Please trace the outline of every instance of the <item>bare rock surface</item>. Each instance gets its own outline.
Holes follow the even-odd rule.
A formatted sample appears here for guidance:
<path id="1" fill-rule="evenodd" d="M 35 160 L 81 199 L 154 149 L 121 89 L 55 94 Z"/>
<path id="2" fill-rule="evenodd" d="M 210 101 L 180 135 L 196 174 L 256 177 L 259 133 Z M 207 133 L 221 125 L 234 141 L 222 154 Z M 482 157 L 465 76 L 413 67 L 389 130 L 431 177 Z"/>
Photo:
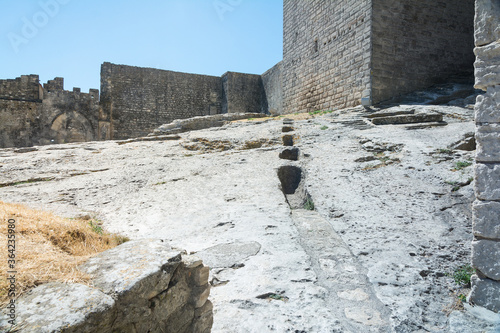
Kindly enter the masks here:
<path id="1" fill-rule="evenodd" d="M 473 110 L 454 106 L 392 106 L 387 112 L 400 112 L 411 109 L 441 114 L 448 125 L 408 131 L 404 125 L 375 126 L 368 119 L 369 112 L 359 108 L 337 111 L 310 119 L 299 115 L 290 127 L 294 145 L 301 153 L 298 161 L 281 160 L 283 122 L 273 120 L 233 122 L 220 127 L 182 133 L 179 140 L 139 141 L 121 145 L 111 141 L 37 147 L 37 151 L 20 154 L 11 149 L 0 149 L 0 200 L 23 203 L 67 216 L 89 215 L 102 221 L 106 229 L 134 238 L 160 238 L 177 248 L 182 248 L 210 262 L 211 300 L 214 306 L 214 332 L 497 332 L 500 319 L 491 313 L 479 315 L 470 308 L 463 310 L 455 294 L 458 290 L 449 274 L 457 267 L 469 263 L 471 255 L 471 206 L 474 199 L 472 161 L 474 152 L 448 148 L 474 131 Z M 314 211 L 290 208 L 281 190 L 278 168 L 289 164 L 301 169 L 303 186 L 314 202 Z"/>

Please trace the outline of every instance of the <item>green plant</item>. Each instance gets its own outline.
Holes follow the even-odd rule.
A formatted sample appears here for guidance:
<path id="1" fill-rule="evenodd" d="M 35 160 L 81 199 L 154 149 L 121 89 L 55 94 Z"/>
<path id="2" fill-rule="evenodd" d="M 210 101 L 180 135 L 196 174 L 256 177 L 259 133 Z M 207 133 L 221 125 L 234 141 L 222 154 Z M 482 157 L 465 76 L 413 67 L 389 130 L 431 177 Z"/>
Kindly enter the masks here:
<path id="1" fill-rule="evenodd" d="M 100 235 L 103 235 L 103 230 L 101 226 L 100 227 L 98 219 L 97 221 L 96 221 L 91 220 L 90 219 L 89 224 L 92 230 L 96 233 Z"/>
<path id="2" fill-rule="evenodd" d="M 467 302 L 466 301 L 466 295 L 462 294 L 460 294 L 456 297 L 463 303 Z"/>
<path id="3" fill-rule="evenodd" d="M 458 171 L 463 169 L 467 167 L 472 165 L 473 163 L 469 161 L 459 161 L 455 163 L 455 168 L 452 170 L 457 171 Z"/>
<path id="4" fill-rule="evenodd" d="M 311 211 L 315 209 L 315 207 L 314 203 L 311 198 L 307 198 L 306 202 L 304 204 L 303 208 L 307 210 L 311 210 Z"/>
<path id="5" fill-rule="evenodd" d="M 438 149 L 438 152 L 442 154 L 451 154 L 454 152 L 450 149 Z"/>
<path id="6" fill-rule="evenodd" d="M 319 129 L 324 130 L 325 130 L 329 128 L 329 127 L 325 125 L 326 126 L 323 126 Z"/>
<path id="7" fill-rule="evenodd" d="M 459 267 L 451 274 L 450 273 L 451 276 L 454 280 L 457 285 L 462 286 L 469 286 L 470 284 L 471 276 L 475 273 L 474 268 L 467 264 Z"/>

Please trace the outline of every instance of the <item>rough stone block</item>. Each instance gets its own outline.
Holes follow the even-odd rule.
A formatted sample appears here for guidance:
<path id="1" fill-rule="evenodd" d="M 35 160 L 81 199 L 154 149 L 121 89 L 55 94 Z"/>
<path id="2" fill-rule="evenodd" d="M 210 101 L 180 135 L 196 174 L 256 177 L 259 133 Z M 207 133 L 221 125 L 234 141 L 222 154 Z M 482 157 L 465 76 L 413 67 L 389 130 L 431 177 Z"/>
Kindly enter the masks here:
<path id="1" fill-rule="evenodd" d="M 117 321 L 124 323 L 128 322 L 141 321 L 137 318 L 151 316 L 149 305 L 150 300 L 167 289 L 173 274 L 181 259 L 180 251 L 173 250 L 163 241 L 156 239 L 144 239 L 142 240 L 130 241 L 110 250 L 104 252 L 90 259 L 81 266 L 81 270 L 93 276 L 94 286 L 113 297 L 118 304 L 123 309 L 119 314 Z"/>
<path id="2" fill-rule="evenodd" d="M 487 277 L 494 280 L 500 280 L 500 242 L 496 241 L 486 240 L 477 240 L 472 242 L 472 263 L 474 267 Z"/>
<path id="3" fill-rule="evenodd" d="M 213 305 L 209 300 L 200 308 L 195 310 L 195 315 L 194 324 L 192 328 L 192 332 L 208 333 L 212 331 L 211 330 L 213 323 Z"/>
<path id="4" fill-rule="evenodd" d="M 500 282 L 491 280 L 486 278 L 480 278 L 474 274 L 471 279 L 472 288 L 471 293 L 469 299 L 475 304 L 483 307 L 495 312 L 500 312 Z"/>
<path id="5" fill-rule="evenodd" d="M 500 40 L 484 46 L 474 48 L 474 52 L 476 55 L 476 61 L 474 65 L 475 69 L 475 88 L 486 90 L 490 86 L 492 86 L 500 84 L 500 72 L 498 69 L 498 65 L 500 62 Z"/>
<path id="6" fill-rule="evenodd" d="M 111 332 L 111 325 L 113 324 L 114 314 L 113 308 L 115 304 L 114 300 L 109 296 L 96 289 L 80 284 L 47 283 L 34 289 L 17 300 L 17 323 L 22 323 L 27 326 L 21 331 L 29 333 L 59 332 L 64 328 L 71 327 L 67 332 L 75 333 L 92 332 Z M 0 320 L 0 330 L 8 328 L 4 320 Z"/>
<path id="7" fill-rule="evenodd" d="M 477 127 L 476 136 L 477 154 L 475 159 L 479 162 L 500 162 L 500 124 L 494 124 L 482 125 Z"/>
<path id="8" fill-rule="evenodd" d="M 491 239 L 500 239 L 500 202 L 488 202 L 476 201 L 473 206 L 473 232 L 475 236 Z"/>
<path id="9" fill-rule="evenodd" d="M 477 163 L 475 167 L 475 175 L 476 185 L 475 189 L 476 193 L 476 198 L 480 200 L 492 201 L 495 200 L 500 200 L 500 164 L 487 164 Z"/>
<path id="10" fill-rule="evenodd" d="M 130 241 L 110 250 L 104 252 L 90 259 L 80 267 L 82 271 L 93 276 L 94 285 L 107 294 L 121 296 L 132 288 L 139 286 L 144 290 L 144 298 L 149 299 L 167 289 L 172 274 L 181 260 L 180 251 L 174 250 L 161 240 L 153 239 L 144 239 L 142 240 Z M 145 285 L 138 282 L 148 277 L 149 284 Z M 155 279 L 151 279 L 151 275 L 158 275 Z"/>
<path id="11" fill-rule="evenodd" d="M 202 286 L 208 283 L 210 268 L 205 266 L 203 267 L 198 267 L 192 274 L 192 283 L 196 286 Z"/>
<path id="12" fill-rule="evenodd" d="M 500 39 L 500 2 L 497 0 L 476 0 L 475 11 L 476 11 L 475 20 L 475 42 L 477 46 L 485 45 Z"/>
<path id="13" fill-rule="evenodd" d="M 191 255 L 182 255 L 182 259 L 183 263 L 187 269 L 191 269 L 196 268 L 203 265 L 202 260 L 199 258 L 195 256 Z"/>
<path id="14" fill-rule="evenodd" d="M 203 306 L 208 299 L 210 292 L 210 287 L 207 283 L 207 285 L 194 289 L 193 297 L 192 301 L 194 305 L 195 308 L 199 308 Z"/>
<path id="15" fill-rule="evenodd" d="M 486 94 L 478 96 L 476 101 L 475 108 L 475 121 L 478 123 L 500 123 L 500 83 L 499 85 L 493 86 L 488 87 Z"/>

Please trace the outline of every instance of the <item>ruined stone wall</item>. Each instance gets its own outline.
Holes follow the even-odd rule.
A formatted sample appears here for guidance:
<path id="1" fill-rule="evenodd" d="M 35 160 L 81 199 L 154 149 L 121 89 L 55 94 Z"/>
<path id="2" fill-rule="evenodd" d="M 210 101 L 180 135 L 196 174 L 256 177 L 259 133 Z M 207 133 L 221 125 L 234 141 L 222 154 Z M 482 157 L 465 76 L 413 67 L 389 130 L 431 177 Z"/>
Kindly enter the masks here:
<path id="1" fill-rule="evenodd" d="M 42 114 L 41 119 L 45 126 L 44 131 L 40 134 L 41 138 L 38 143 L 57 143 L 80 142 L 91 141 L 100 139 L 98 130 L 99 126 L 99 91 L 95 89 L 90 89 L 89 93 L 82 93 L 79 88 L 74 88 L 73 91 L 66 91 L 62 89 L 45 90 L 42 106 Z"/>
<path id="2" fill-rule="evenodd" d="M 43 284 L 17 299 L 18 316 L 15 321 L 23 327 L 22 332 L 33 333 L 65 332 L 70 333 L 98 332 L 103 333 L 121 332 L 182 333 L 210 333 L 213 321 L 212 303 L 208 300 L 210 289 L 208 282 L 209 268 L 203 265 L 200 259 L 183 254 L 181 251 L 173 249 L 161 240 L 155 239 L 147 239 L 128 242 L 90 259 L 79 268 L 93 278 L 92 287 L 80 284 L 53 283 Z M 4 332 L 13 327 L 8 324 L 8 315 L 5 310 L 0 316 L 0 331 Z"/>
<path id="3" fill-rule="evenodd" d="M 283 107 L 286 113 L 305 111 L 324 110 L 359 105 L 363 91 L 370 88 L 370 67 L 371 47 L 370 43 L 371 23 L 371 0 L 360 1 L 356 0 L 312 0 L 308 1 L 298 0 L 284 0 L 283 65 L 283 84 L 284 100 Z"/>
<path id="4" fill-rule="evenodd" d="M 33 142 L 32 138 L 37 137 L 43 127 L 39 120 L 42 112 L 42 106 L 41 102 L 32 102 L 16 100 L 8 100 L 0 98 L 0 148 L 33 146 Z"/>
<path id="5" fill-rule="evenodd" d="M 21 147 L 46 144 L 89 141 L 99 139 L 99 90 L 91 89 L 89 93 L 81 93 L 79 87 L 71 91 L 64 91 L 63 86 L 64 82 L 63 78 L 57 78 L 46 83 L 42 89 L 37 75 L 30 75 L 10 80 L 0 80 L 0 148 Z"/>
<path id="6" fill-rule="evenodd" d="M 265 98 L 261 76 L 259 75 L 248 74 L 232 72 L 227 72 L 222 76 L 223 92 L 222 99 L 223 103 L 221 113 L 256 113 L 265 112 Z"/>
<path id="7" fill-rule="evenodd" d="M 39 119 L 42 109 L 41 104 L 43 96 L 43 90 L 39 84 L 39 75 L 24 75 L 15 79 L 0 80 L 0 148 L 11 147 L 29 146 L 32 145 L 32 137 L 41 130 L 41 125 Z"/>
<path id="8" fill-rule="evenodd" d="M 468 74 L 472 77 L 473 64 L 474 60 L 473 43 L 474 0 L 449 0 L 445 1 L 427 0 L 372 0 L 373 4 L 372 50 L 372 99 L 374 103 L 386 100 L 398 95 L 424 88 L 443 81 L 454 75 Z"/>
<path id="9" fill-rule="evenodd" d="M 469 299 L 475 303 L 496 312 L 500 312 L 500 194 L 500 0 L 476 0 L 475 33 L 475 47 L 474 51 L 476 55 L 475 70 L 476 79 L 474 87 L 487 91 L 484 95 L 479 96 L 476 103 L 475 112 L 477 151 L 475 173 L 475 182 L 476 200 L 473 206 L 473 229 L 474 239 L 472 245 L 472 263 L 477 273 L 472 279 L 472 291 Z"/>
<path id="10" fill-rule="evenodd" d="M 262 79 L 263 87 L 265 96 L 263 100 L 264 102 L 264 108 L 266 113 L 277 114 L 283 114 L 283 71 L 282 67 L 284 63 L 280 62 L 274 66 L 270 69 L 261 75 Z"/>
<path id="11" fill-rule="evenodd" d="M 112 125 L 112 139 L 124 139 L 132 137 L 144 136 L 150 133 L 158 126 L 171 122 L 175 119 L 179 119 L 221 113 L 222 97 L 222 83 L 220 77 L 184 73 L 162 70 L 104 63 L 101 67 L 101 104 L 103 112 L 102 119 L 110 121 Z"/>
<path id="12" fill-rule="evenodd" d="M 39 83 L 39 75 L 23 75 L 15 79 L 0 80 L 0 99 L 20 100 L 27 101 L 41 101 L 43 97 L 43 92 L 41 87 Z"/>

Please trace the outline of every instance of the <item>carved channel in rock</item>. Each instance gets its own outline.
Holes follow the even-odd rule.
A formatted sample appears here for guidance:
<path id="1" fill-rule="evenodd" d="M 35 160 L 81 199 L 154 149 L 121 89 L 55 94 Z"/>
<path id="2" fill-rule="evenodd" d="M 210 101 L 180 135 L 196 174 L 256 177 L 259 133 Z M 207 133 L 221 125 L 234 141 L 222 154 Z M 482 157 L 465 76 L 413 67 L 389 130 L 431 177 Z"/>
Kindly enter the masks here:
<path id="1" fill-rule="evenodd" d="M 312 210 L 314 209 L 314 205 L 310 196 L 307 192 L 304 185 L 305 181 L 305 175 L 302 169 L 299 167 L 291 165 L 286 165 L 278 168 L 278 176 L 281 183 L 281 189 L 286 198 L 290 208 L 295 209 L 304 209 L 303 208 Z"/>

